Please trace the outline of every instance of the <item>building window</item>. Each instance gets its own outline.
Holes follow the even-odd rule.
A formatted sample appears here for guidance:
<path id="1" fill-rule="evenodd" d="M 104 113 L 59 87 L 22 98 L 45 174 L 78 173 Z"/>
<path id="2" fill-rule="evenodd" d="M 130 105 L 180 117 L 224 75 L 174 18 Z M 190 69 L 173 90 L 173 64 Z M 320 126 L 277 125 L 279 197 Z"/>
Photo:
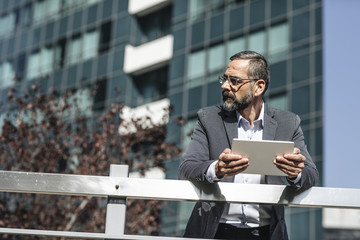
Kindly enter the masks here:
<path id="1" fill-rule="evenodd" d="M 283 60 L 286 58 L 288 52 L 289 40 L 289 27 L 287 21 L 286 23 L 278 24 L 271 27 L 270 26 L 269 35 L 269 50 L 268 48 L 269 61 L 273 63 L 276 62 Z"/>
<path id="2" fill-rule="evenodd" d="M 111 33 L 112 27 L 112 23 L 110 22 L 106 22 L 108 23 L 104 23 L 101 27 L 100 42 L 100 44 L 98 44 L 99 40 L 98 33 L 96 37 L 94 36 L 93 42 L 94 41 L 95 43 L 95 39 L 99 47 L 99 53 L 102 53 L 108 51 L 110 48 L 112 35 Z"/>
<path id="3" fill-rule="evenodd" d="M 97 54 L 99 46 L 99 32 L 94 30 L 92 31 L 90 31 L 84 34 L 83 39 L 83 53 L 82 60 L 86 60 L 97 56 Z"/>
<path id="4" fill-rule="evenodd" d="M 35 78 L 38 74 L 38 68 L 40 64 L 40 53 L 39 51 L 37 52 L 32 53 L 29 57 L 27 71 L 27 78 L 30 79 Z"/>
<path id="5" fill-rule="evenodd" d="M 270 96 L 269 101 L 268 99 L 268 104 L 272 107 L 283 110 L 288 110 L 288 99 L 286 93 L 281 93 L 283 94 L 277 94 L 273 96 Z"/>
<path id="6" fill-rule="evenodd" d="M 102 1 L 100 0 L 39 0 L 35 2 L 34 9 L 33 19 L 35 24 L 38 24 L 45 20 L 47 20 L 55 18 L 61 16 L 58 14 L 62 13 L 75 10 L 85 5 L 89 6 L 97 2 Z"/>
<path id="7" fill-rule="evenodd" d="M 10 13 L 0 18 L 0 38 L 5 37 L 5 36 L 14 32 L 16 23 L 16 18 L 15 13 Z"/>
<path id="8" fill-rule="evenodd" d="M 183 148 L 183 149 L 185 152 L 191 140 L 191 136 L 194 128 L 197 121 L 197 118 L 195 117 L 193 118 L 188 119 L 186 123 L 182 129 Z"/>
<path id="9" fill-rule="evenodd" d="M 191 20 L 194 21 L 201 18 L 205 16 L 205 11 L 206 7 L 209 2 L 210 1 L 204 0 L 193 0 L 195 1 L 190 1 L 190 10 Z"/>
<path id="10" fill-rule="evenodd" d="M 67 61 L 67 65 L 71 65 L 97 56 L 98 51 L 99 47 L 99 31 L 97 30 L 91 30 L 93 31 L 89 31 L 82 35 L 78 35 L 74 37 L 68 42 L 67 51 L 67 58 L 66 56 Z"/>
<path id="11" fill-rule="evenodd" d="M 40 61 L 41 70 L 39 72 L 40 75 L 44 75 L 49 73 L 53 70 L 54 62 L 54 51 L 52 47 L 45 47 L 47 48 L 42 48 L 41 52 Z"/>
<path id="12" fill-rule="evenodd" d="M 96 111 L 103 111 L 105 107 L 106 94 L 107 86 L 107 78 L 105 78 L 95 83 L 95 85 L 93 88 L 95 91 L 94 98 L 93 96 L 94 101 L 93 110 Z"/>
<path id="13" fill-rule="evenodd" d="M 189 60 L 188 63 L 188 83 L 189 87 L 193 87 L 201 85 L 203 83 L 205 74 L 205 64 L 206 54 L 205 50 L 201 50 L 190 54 Z"/>
<path id="14" fill-rule="evenodd" d="M 65 62 L 66 44 L 66 39 L 63 39 L 59 41 L 55 48 L 55 52 L 54 69 L 59 69 L 63 67 Z"/>
<path id="15" fill-rule="evenodd" d="M 215 14 L 221 11 L 226 7 L 229 6 L 233 6 L 240 3 L 242 3 L 246 0 L 191 0 L 190 3 L 190 19 L 191 21 L 195 21 L 199 19 L 203 19 L 207 15 Z"/>
<path id="16" fill-rule="evenodd" d="M 168 67 L 164 67 L 141 75 L 135 76 L 133 78 L 134 83 L 137 90 L 138 95 L 137 100 L 137 105 L 140 105 L 152 102 L 166 97 L 168 77 Z"/>
<path id="17" fill-rule="evenodd" d="M 61 1 L 47 0 L 40 0 L 35 3 L 34 12 L 34 16 L 33 16 L 35 24 L 39 23 L 44 20 L 46 19 L 50 19 L 56 17 L 61 8 Z"/>
<path id="18" fill-rule="evenodd" d="M 157 39 L 169 34 L 171 29 L 171 18 L 172 8 L 171 10 L 172 5 L 170 5 L 160 10 L 147 15 L 142 17 L 138 17 L 138 22 L 140 30 L 141 39 L 139 40 L 140 44 Z"/>
<path id="19" fill-rule="evenodd" d="M 245 41 L 244 37 L 240 37 L 233 39 L 228 42 L 227 51 L 227 61 L 228 59 L 229 61 L 230 57 L 239 52 L 245 50 Z"/>
<path id="20" fill-rule="evenodd" d="M 203 84 L 206 78 L 210 81 L 217 81 L 217 76 L 223 73 L 226 62 L 225 52 L 225 48 L 224 44 L 217 44 L 207 49 L 203 49 L 190 54 L 188 62 L 188 87 L 192 88 Z"/>
<path id="21" fill-rule="evenodd" d="M 227 43 L 214 45 L 209 48 L 196 51 L 190 54 L 188 60 L 188 85 L 190 88 L 203 84 L 205 78 L 207 77 L 209 82 L 217 80 L 217 75 L 222 74 L 223 69 L 226 65 L 230 57 L 235 54 L 246 49 L 257 52 L 266 56 L 272 64 L 286 59 L 288 53 L 289 41 L 289 31 L 288 22 L 275 25 L 267 29 L 263 29 L 259 31 L 253 32 L 246 36 L 242 36 L 229 40 Z"/>
<path id="22" fill-rule="evenodd" d="M 261 54 L 265 54 L 265 46 L 266 48 L 265 41 L 265 32 L 266 31 L 262 30 L 250 34 L 248 40 L 249 38 L 248 47 L 249 45 L 249 50 L 254 51 L 255 51 Z"/>
<path id="23" fill-rule="evenodd" d="M 13 64 L 9 61 L 7 61 L 0 64 L 0 88 L 6 88 L 11 86 L 14 84 L 13 79 L 13 78 L 15 74 Z"/>
<path id="24" fill-rule="evenodd" d="M 208 76 L 209 81 L 216 81 L 218 80 L 217 76 L 223 73 L 223 69 L 225 65 L 225 48 L 223 44 L 219 44 L 214 46 L 210 47 L 208 56 L 209 62 L 207 65 L 209 74 L 209 78 Z"/>
<path id="25" fill-rule="evenodd" d="M 38 51 L 31 54 L 29 58 L 27 72 L 27 77 L 28 79 L 32 79 L 38 77 L 48 74 L 54 70 L 55 60 L 55 53 L 54 48 L 50 47 L 44 47 Z"/>
<path id="26" fill-rule="evenodd" d="M 21 25 L 24 26 L 29 26 L 31 21 L 31 5 L 30 4 L 26 5 L 22 10 L 21 15 Z"/>
<path id="27" fill-rule="evenodd" d="M 79 61 L 81 57 L 82 47 L 83 47 L 82 40 L 81 36 L 77 36 L 73 38 L 72 38 L 69 43 L 68 46 L 67 61 L 67 65 L 71 65 L 78 62 Z"/>

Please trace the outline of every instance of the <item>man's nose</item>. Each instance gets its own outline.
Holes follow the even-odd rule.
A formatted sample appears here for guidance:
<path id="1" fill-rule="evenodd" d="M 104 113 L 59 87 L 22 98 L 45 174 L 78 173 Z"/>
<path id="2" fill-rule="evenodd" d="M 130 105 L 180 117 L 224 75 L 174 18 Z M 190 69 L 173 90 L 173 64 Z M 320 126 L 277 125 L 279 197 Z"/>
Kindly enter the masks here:
<path id="1" fill-rule="evenodd" d="M 231 91 L 231 87 L 228 80 L 225 80 L 223 84 L 222 83 L 221 87 L 223 90 L 227 90 Z"/>

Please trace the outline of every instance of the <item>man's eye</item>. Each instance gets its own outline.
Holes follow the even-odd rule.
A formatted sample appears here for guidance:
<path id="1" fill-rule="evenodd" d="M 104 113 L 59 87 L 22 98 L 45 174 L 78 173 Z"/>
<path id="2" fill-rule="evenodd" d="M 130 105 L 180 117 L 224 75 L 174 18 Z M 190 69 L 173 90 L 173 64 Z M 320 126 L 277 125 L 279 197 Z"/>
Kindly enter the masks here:
<path id="1" fill-rule="evenodd" d="M 231 78 L 230 76 L 230 80 L 233 85 L 237 85 L 238 81 L 236 78 Z"/>

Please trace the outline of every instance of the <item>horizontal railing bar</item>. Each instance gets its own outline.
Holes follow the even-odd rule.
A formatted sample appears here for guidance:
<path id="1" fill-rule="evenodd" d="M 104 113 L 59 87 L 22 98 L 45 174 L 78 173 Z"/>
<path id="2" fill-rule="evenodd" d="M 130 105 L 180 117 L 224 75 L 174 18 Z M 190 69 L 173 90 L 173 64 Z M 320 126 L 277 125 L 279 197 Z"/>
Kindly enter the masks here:
<path id="1" fill-rule="evenodd" d="M 79 232 L 63 231 L 41 230 L 29 229 L 7 228 L 0 228 L 0 234 L 4 234 L 27 235 L 45 236 L 52 237 L 62 237 L 92 239 L 108 239 L 131 240 L 149 240 L 147 239 L 156 240 L 182 240 L 189 239 L 191 238 L 186 238 L 174 237 L 154 236 L 134 235 L 118 235 L 101 233 Z M 192 238 L 190 240 L 201 240 L 199 239 Z"/>
<path id="2" fill-rule="evenodd" d="M 224 183 L 195 185 L 189 181 L 177 180 L 168 180 L 114 177 L 62 174 L 32 173 L 4 171 L 0 171 L 0 191 L 5 192 L 12 192 L 67 195 L 79 196 L 118 197 L 126 197 L 140 199 L 150 199 L 184 201 L 224 201 L 236 203 L 252 203 L 277 204 L 290 206 L 317 207 L 354 208 L 360 208 L 360 189 L 318 187 L 314 187 L 302 192 L 297 192 L 291 188 L 284 185 L 250 184 Z"/>

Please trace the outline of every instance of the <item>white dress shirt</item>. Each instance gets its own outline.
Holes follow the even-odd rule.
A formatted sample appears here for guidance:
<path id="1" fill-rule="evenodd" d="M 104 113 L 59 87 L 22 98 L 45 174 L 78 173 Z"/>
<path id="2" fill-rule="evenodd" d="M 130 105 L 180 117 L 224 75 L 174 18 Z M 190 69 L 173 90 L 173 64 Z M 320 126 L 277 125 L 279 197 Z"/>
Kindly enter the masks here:
<path id="1" fill-rule="evenodd" d="M 220 221 L 239 227 L 256 227 L 270 224 L 270 213 L 264 209 L 260 208 L 259 204 L 229 204 L 229 208 L 225 210 Z M 263 105 L 258 119 L 253 122 L 253 126 L 251 127 L 250 123 L 238 113 L 238 139 L 257 140 L 262 140 L 263 131 L 264 103 Z M 256 174 L 237 174 L 234 181 L 235 183 L 252 184 L 260 184 L 261 180 L 264 176 Z M 217 162 L 216 160 L 215 162 L 211 164 L 207 172 L 208 180 L 212 181 L 217 180 L 215 172 L 215 166 Z"/>

